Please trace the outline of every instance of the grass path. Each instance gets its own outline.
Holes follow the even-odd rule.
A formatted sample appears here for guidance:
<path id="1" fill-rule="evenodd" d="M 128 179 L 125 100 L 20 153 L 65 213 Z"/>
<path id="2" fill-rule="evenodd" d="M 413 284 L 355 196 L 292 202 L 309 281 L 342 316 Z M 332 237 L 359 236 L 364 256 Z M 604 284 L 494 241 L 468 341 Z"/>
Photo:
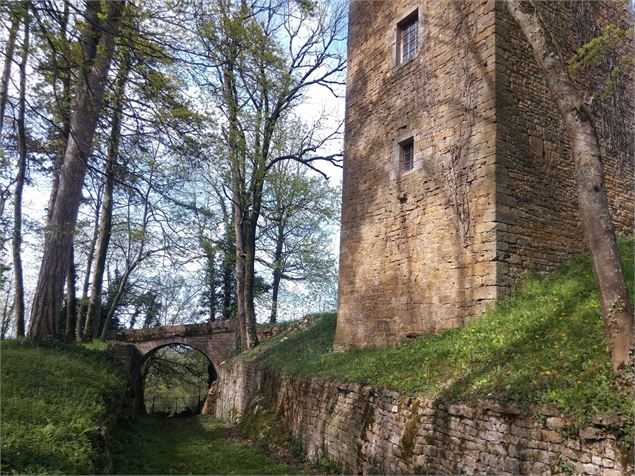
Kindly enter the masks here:
<path id="1" fill-rule="evenodd" d="M 240 439 L 237 430 L 229 427 L 209 416 L 200 415 L 192 418 L 164 419 L 141 417 L 126 426 L 119 427 L 111 437 L 111 450 L 113 461 L 113 474 L 262 474 L 297 474 L 303 470 L 286 464 L 266 455 L 264 451 Z"/>

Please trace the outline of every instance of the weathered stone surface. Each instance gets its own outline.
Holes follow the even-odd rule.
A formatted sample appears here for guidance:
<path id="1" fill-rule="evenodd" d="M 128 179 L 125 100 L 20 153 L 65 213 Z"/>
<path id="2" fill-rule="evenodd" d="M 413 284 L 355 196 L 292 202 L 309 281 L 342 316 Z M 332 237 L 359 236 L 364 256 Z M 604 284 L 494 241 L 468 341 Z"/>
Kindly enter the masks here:
<path id="1" fill-rule="evenodd" d="M 145 358 L 158 349 L 173 344 L 182 344 L 190 346 L 205 354 L 215 367 L 231 356 L 236 344 L 237 335 L 236 330 L 236 320 L 228 320 L 210 323 L 170 326 L 133 330 L 118 331 L 111 337 L 118 341 L 122 341 L 134 346 L 141 354 Z"/>
<path id="2" fill-rule="evenodd" d="M 334 348 L 393 345 L 410 337 L 462 325 L 507 293 L 528 268 L 541 272 L 552 270 L 565 259 L 583 250 L 583 237 L 577 207 L 574 163 L 566 131 L 530 48 L 506 10 L 505 2 L 482 0 L 401 0 L 381 1 L 351 0 L 350 4 L 338 322 Z M 592 102 L 600 138 L 611 212 L 618 231 L 632 232 L 635 213 L 632 122 L 634 97 L 630 81 L 615 110 L 604 99 Z M 610 22 L 629 23 L 618 2 L 594 1 L 579 9 L 570 7 L 571 2 L 538 2 L 538 8 L 566 58 Z M 416 9 L 419 23 L 419 51 L 406 65 L 397 62 L 397 24 Z M 412 137 L 414 141 L 414 170 L 402 174 L 399 162 L 399 143 Z M 588 74 L 581 85 L 592 91 L 602 89 L 601 78 Z M 615 127 L 627 143 L 617 146 Z"/>
<path id="3" fill-rule="evenodd" d="M 601 439 L 603 434 L 604 433 L 600 430 L 596 428 L 591 427 L 587 427 L 580 430 L 579 434 L 581 439 L 588 440 L 592 440 Z"/>
<path id="4" fill-rule="evenodd" d="M 169 326 L 143 329 L 118 331 L 109 337 L 123 343 L 121 349 L 127 348 L 137 354 L 130 361 L 129 372 L 137 406 L 142 410 L 144 400 L 142 370 L 144 363 L 159 349 L 166 346 L 176 344 L 188 345 L 198 350 L 206 356 L 212 365 L 209 366 L 209 380 L 216 380 L 216 368 L 232 355 L 236 345 L 237 334 L 236 329 L 236 319 L 211 323 Z M 214 389 L 213 385 L 205 405 L 205 412 L 213 413 Z"/>
<path id="5" fill-rule="evenodd" d="M 563 419 L 558 417 L 551 417 L 547 418 L 545 423 L 547 428 L 554 430 L 558 430 L 564 427 L 565 423 Z"/>
<path id="6" fill-rule="evenodd" d="M 522 415 L 497 412 L 491 401 L 472 405 L 449 405 L 429 399 L 403 399 L 396 393 L 370 387 L 347 386 L 306 378 L 281 375 L 248 362 L 220 366 L 215 408 L 217 418 L 233 422 L 238 421 L 258 394 L 266 395 L 268 403 L 302 445 L 309 457 L 327 457 L 342 464 L 350 474 L 375 474 L 379 471 L 390 474 L 413 474 L 423 468 L 427 474 L 553 474 L 568 468 L 575 474 L 631 474 L 633 467 L 621 454 L 615 439 L 592 427 L 593 439 L 585 439 L 586 432 L 578 439 L 561 433 L 561 416 L 534 419 Z M 263 398 L 256 400 L 262 406 Z"/>

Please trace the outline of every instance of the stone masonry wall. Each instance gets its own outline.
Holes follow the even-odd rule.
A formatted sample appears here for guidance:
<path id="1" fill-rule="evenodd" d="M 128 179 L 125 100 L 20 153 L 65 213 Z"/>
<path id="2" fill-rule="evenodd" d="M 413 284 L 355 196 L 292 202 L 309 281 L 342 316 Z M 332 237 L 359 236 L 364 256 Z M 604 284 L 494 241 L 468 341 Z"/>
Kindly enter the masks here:
<path id="1" fill-rule="evenodd" d="M 135 347 L 140 352 L 145 360 L 157 350 L 167 345 L 180 344 L 189 346 L 202 352 L 215 366 L 228 359 L 235 353 L 237 336 L 236 325 L 236 319 L 231 320 L 194 324 L 167 326 L 153 328 L 129 330 L 119 330 L 110 337 L 118 341 L 126 342 Z"/>
<path id="2" fill-rule="evenodd" d="M 496 160 L 496 190 L 497 254 L 499 285 L 511 287 L 524 270 L 550 271 L 567 258 L 583 250 L 583 235 L 578 215 L 575 171 L 568 138 L 558 111 L 546 87 L 544 77 L 534 58 L 530 47 L 508 12 L 504 2 L 497 2 L 496 17 L 496 114 L 497 121 Z M 592 109 L 600 139 L 611 211 L 618 232 L 633 233 L 635 199 L 633 192 L 633 100 L 632 80 L 619 103 L 622 110 L 616 109 L 614 98 L 594 99 Z M 584 43 L 599 35 L 606 24 L 628 24 L 628 14 L 617 1 L 598 1 L 556 2 L 536 2 L 540 9 L 541 19 L 547 23 L 562 56 L 567 58 Z M 603 78 L 586 73 L 576 75 L 582 91 L 604 91 Z M 610 132 L 606 126 L 607 122 L 623 126 L 618 133 L 629 143 L 624 147 L 611 147 Z"/>
<path id="3" fill-rule="evenodd" d="M 632 465 L 622 457 L 615 440 L 606 430 L 611 417 L 597 417 L 592 425 L 573 435 L 566 428 L 566 422 L 553 411 L 542 409 L 535 418 L 522 416 L 518 409 L 485 402 L 468 405 L 449 405 L 440 401 L 406 398 L 394 392 L 356 384 L 344 384 L 320 379 L 285 376 L 260 368 L 252 363 L 235 363 L 221 366 L 216 396 L 216 417 L 235 423 L 247 412 L 256 395 L 268 395 L 267 403 L 301 443 L 308 456 L 325 457 L 342 464 L 348 474 L 540 474 L 564 473 L 612 476 L 633 473 Z"/>
<path id="4" fill-rule="evenodd" d="M 392 345 L 409 337 L 464 324 L 464 318 L 485 309 L 497 296 L 495 252 L 495 192 L 494 175 L 495 131 L 494 0 L 458 0 L 454 1 L 394 0 L 387 2 L 354 0 L 350 1 L 346 121 L 338 317 L 335 348 L 346 348 L 355 345 Z M 419 18 L 419 47 L 417 55 L 405 64 L 398 64 L 398 23 L 416 10 Z M 409 138 L 414 139 L 414 170 L 403 174 L 399 162 L 399 143 Z"/>
<path id="5" fill-rule="evenodd" d="M 392 345 L 414 336 L 461 325 L 508 292 L 525 270 L 548 271 L 583 249 L 583 236 L 578 216 L 574 169 L 567 134 L 530 48 L 500 0 L 351 0 L 350 5 L 338 320 L 334 348 Z M 611 211 L 618 231 L 632 233 L 635 214 L 633 151 L 633 81 L 629 81 L 620 98 L 595 99 L 591 108 L 600 136 Z M 535 2 L 564 58 L 602 31 L 603 24 L 630 22 L 619 1 L 580 1 L 572 2 Z M 398 24 L 416 11 L 418 16 L 419 46 L 416 56 L 405 64 L 398 64 Z M 414 141 L 414 170 L 403 174 L 399 167 L 399 144 L 411 137 Z M 575 76 L 582 90 L 603 91 L 603 78 L 589 72 Z"/>

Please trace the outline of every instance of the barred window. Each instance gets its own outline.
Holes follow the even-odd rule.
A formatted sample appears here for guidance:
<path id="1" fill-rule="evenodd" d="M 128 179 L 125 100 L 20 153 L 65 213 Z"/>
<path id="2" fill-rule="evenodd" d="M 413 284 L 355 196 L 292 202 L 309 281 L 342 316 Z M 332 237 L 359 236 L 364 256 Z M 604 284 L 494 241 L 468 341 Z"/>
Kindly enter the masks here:
<path id="1" fill-rule="evenodd" d="M 402 173 L 406 173 L 414 169 L 414 144 L 413 137 L 400 143 L 400 159 L 401 169 Z"/>
<path id="2" fill-rule="evenodd" d="M 404 64 L 413 58 L 416 54 L 418 46 L 418 16 L 416 11 L 407 17 L 401 22 L 398 25 L 398 29 L 400 52 L 401 63 Z"/>

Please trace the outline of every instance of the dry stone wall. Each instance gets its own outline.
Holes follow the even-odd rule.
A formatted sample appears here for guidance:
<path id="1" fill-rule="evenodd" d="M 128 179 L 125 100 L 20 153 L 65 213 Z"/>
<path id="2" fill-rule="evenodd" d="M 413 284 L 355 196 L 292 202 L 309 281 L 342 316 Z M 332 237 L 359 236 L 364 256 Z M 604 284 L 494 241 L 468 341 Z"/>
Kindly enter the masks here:
<path id="1" fill-rule="evenodd" d="M 628 458 L 623 458 L 614 438 L 606 429 L 614 421 L 609 417 L 596 417 L 593 425 L 574 434 L 566 429 L 566 422 L 555 412 L 545 409 L 537 410 L 538 417 L 523 416 L 518 409 L 484 402 L 467 405 L 448 405 L 443 402 L 420 398 L 406 398 L 395 392 L 357 384 L 345 384 L 319 379 L 281 375 L 248 362 L 222 365 L 216 393 L 216 416 L 224 421 L 237 422 L 250 410 L 250 405 L 257 395 L 265 395 L 267 404 L 285 424 L 309 457 L 328 458 L 340 464 L 348 474 L 580 474 L 614 476 L 632 473 L 633 469 Z"/>

